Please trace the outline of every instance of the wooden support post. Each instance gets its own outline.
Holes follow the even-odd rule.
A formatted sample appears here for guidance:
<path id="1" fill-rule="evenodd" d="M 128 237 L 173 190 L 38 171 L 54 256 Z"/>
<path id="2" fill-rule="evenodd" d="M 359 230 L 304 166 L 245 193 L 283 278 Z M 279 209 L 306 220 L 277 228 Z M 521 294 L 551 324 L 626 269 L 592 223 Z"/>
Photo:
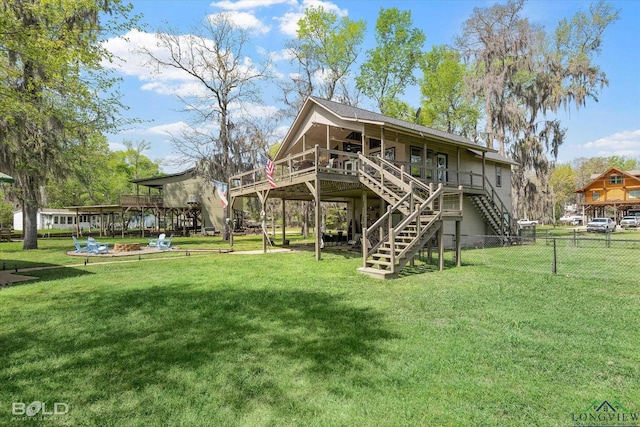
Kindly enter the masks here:
<path id="1" fill-rule="evenodd" d="M 236 198 L 235 196 L 231 196 L 229 202 L 227 206 L 224 210 L 223 221 L 223 227 L 222 232 L 224 236 L 224 231 L 228 226 L 229 234 L 229 241 L 230 249 L 233 250 L 233 234 L 235 226 L 233 215 L 233 208 Z"/>
<path id="2" fill-rule="evenodd" d="M 285 199 L 282 199 L 282 243 L 283 247 L 285 245 L 286 237 L 286 208 Z"/>
<path id="3" fill-rule="evenodd" d="M 315 203 L 315 242 L 316 260 L 319 261 L 321 260 L 321 238 L 322 238 L 320 230 L 320 217 L 321 213 L 320 204 L 320 181 L 316 172 L 314 197 Z M 316 149 L 316 160 L 318 153 Z"/>
<path id="4" fill-rule="evenodd" d="M 267 237 L 266 218 L 266 203 L 268 196 L 269 190 L 265 191 L 256 193 L 261 203 L 261 225 L 263 253 L 267 253 L 267 243 L 268 235 Z"/>
<path id="5" fill-rule="evenodd" d="M 362 204 L 361 222 L 361 226 L 362 234 L 361 239 L 363 259 L 363 266 L 366 267 L 366 260 L 368 257 L 368 244 L 367 246 L 368 241 L 366 233 L 368 228 L 367 215 L 368 206 L 367 201 L 367 196 L 365 192 L 362 192 L 361 200 Z"/>
<path id="6" fill-rule="evenodd" d="M 439 270 L 442 271 L 444 270 L 444 247 L 443 234 L 443 230 L 444 228 L 442 222 L 438 231 L 438 246 L 439 254 Z"/>
<path id="7" fill-rule="evenodd" d="M 455 229 L 456 251 L 456 266 L 459 267 L 461 266 L 461 221 L 455 221 Z"/>

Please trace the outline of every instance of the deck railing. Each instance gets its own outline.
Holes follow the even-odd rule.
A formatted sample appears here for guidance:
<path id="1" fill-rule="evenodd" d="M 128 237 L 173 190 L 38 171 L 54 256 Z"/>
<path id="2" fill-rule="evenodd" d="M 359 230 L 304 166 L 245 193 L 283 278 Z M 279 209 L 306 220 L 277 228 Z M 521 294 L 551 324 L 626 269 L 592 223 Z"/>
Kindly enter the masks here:
<path id="1" fill-rule="evenodd" d="M 120 195 L 120 205 L 124 207 L 163 207 L 163 197 L 159 195 Z"/>
<path id="2" fill-rule="evenodd" d="M 357 154 L 343 151 L 324 149 L 317 146 L 302 152 L 288 155 L 287 157 L 274 162 L 274 178 L 276 185 L 290 183 L 296 178 L 304 175 L 321 173 L 346 175 L 344 174 L 356 175 L 357 172 L 355 166 L 357 159 Z M 267 183 L 265 168 L 261 167 L 241 174 L 235 175 L 230 178 L 230 189 L 240 191 L 255 189 Z"/>
<path id="3" fill-rule="evenodd" d="M 274 162 L 274 179 L 277 185 L 292 182 L 296 178 L 304 175 L 322 173 L 341 175 L 357 175 L 358 153 L 354 153 L 336 150 L 332 150 L 316 146 L 302 152 L 288 155 L 287 157 Z M 389 165 L 405 169 L 402 179 L 406 180 L 409 177 L 423 183 L 428 182 L 441 183 L 446 186 L 455 187 L 461 185 L 466 188 L 485 189 L 485 177 L 481 174 L 471 171 L 464 171 L 451 168 L 427 168 L 423 165 L 399 161 L 382 159 L 376 156 L 366 156 L 370 159 L 374 159 L 382 167 Z M 265 187 L 267 180 L 264 166 L 250 171 L 235 175 L 230 178 L 230 191 L 243 192 Z"/>

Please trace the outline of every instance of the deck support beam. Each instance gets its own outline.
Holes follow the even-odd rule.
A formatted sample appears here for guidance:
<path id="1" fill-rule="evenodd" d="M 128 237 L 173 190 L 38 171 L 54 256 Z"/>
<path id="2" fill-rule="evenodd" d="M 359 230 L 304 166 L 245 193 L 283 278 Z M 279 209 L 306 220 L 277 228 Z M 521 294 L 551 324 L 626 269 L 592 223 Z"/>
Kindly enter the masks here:
<path id="1" fill-rule="evenodd" d="M 267 253 L 267 243 L 268 235 L 267 237 L 266 218 L 266 204 L 269 193 L 269 189 L 264 191 L 259 191 L 256 193 L 261 203 L 261 217 L 262 239 L 263 253 Z"/>
<path id="2" fill-rule="evenodd" d="M 282 243 L 283 247 L 285 245 L 286 237 L 286 203 L 285 205 L 286 200 L 282 198 Z"/>
<path id="3" fill-rule="evenodd" d="M 455 247 L 456 255 L 456 266 L 459 267 L 461 266 L 461 221 L 457 220 L 455 222 L 455 233 L 456 249 Z"/>
<path id="4" fill-rule="evenodd" d="M 322 237 L 320 231 L 320 216 L 321 212 L 320 205 L 320 181 L 316 173 L 316 178 L 314 179 L 313 184 L 309 181 L 305 183 L 314 199 L 314 214 L 315 218 L 314 223 L 315 248 L 316 260 L 321 260 L 321 239 Z"/>
<path id="5" fill-rule="evenodd" d="M 438 241 L 439 261 L 439 270 L 442 271 L 444 270 L 444 242 L 443 238 L 444 234 L 443 235 L 444 224 L 441 224 L 439 228 L 437 233 L 438 237 Z"/>

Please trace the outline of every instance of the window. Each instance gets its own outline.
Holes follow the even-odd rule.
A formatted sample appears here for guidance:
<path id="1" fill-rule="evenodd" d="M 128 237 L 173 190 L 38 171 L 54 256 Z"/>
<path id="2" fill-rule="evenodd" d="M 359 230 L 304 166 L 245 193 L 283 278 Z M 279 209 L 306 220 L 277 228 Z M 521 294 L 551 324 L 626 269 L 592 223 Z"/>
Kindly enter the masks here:
<path id="1" fill-rule="evenodd" d="M 433 171 L 432 173 L 433 165 L 433 151 L 431 150 L 427 150 L 426 154 L 425 167 L 426 171 L 425 172 L 425 178 L 426 180 L 430 180 L 432 179 Z"/>
<path id="2" fill-rule="evenodd" d="M 369 138 L 369 146 L 370 150 L 373 150 L 381 147 L 381 139 Z"/>
<path id="3" fill-rule="evenodd" d="M 422 163 L 423 149 L 418 147 L 413 147 L 413 145 L 410 149 L 411 176 L 421 178 Z"/>
<path id="4" fill-rule="evenodd" d="M 55 224 L 59 224 L 59 218 L 58 216 L 54 216 L 53 219 L 53 223 Z"/>
<path id="5" fill-rule="evenodd" d="M 361 141 L 362 139 L 362 134 L 361 132 L 353 131 L 347 135 L 346 138 L 347 139 L 357 141 Z"/>
<path id="6" fill-rule="evenodd" d="M 609 183 L 612 184 L 622 184 L 623 179 L 622 175 L 610 175 L 609 178 Z"/>
<path id="7" fill-rule="evenodd" d="M 67 224 L 73 224 L 74 217 L 68 216 L 67 219 Z"/>
<path id="8" fill-rule="evenodd" d="M 385 148 L 385 152 L 384 156 L 385 160 L 387 160 L 391 161 L 395 160 L 395 147 Z"/>
<path id="9" fill-rule="evenodd" d="M 345 142 L 343 144 L 343 151 L 354 153 L 361 152 L 362 150 L 362 146 L 361 144 L 357 144 Z"/>
<path id="10" fill-rule="evenodd" d="M 629 190 L 628 195 L 629 198 L 632 199 L 640 199 L 640 190 Z"/>
<path id="11" fill-rule="evenodd" d="M 501 187 L 502 177 L 502 172 L 501 165 L 496 165 L 496 171 L 495 169 L 496 174 L 495 179 L 496 187 Z"/>
<path id="12" fill-rule="evenodd" d="M 441 153 L 437 153 L 437 180 L 440 182 L 448 182 L 448 175 L 447 171 L 448 163 L 448 158 L 447 154 Z"/>
<path id="13" fill-rule="evenodd" d="M 598 191 L 593 191 L 592 194 L 592 200 L 596 201 L 599 200 L 599 196 L 600 196 Z"/>

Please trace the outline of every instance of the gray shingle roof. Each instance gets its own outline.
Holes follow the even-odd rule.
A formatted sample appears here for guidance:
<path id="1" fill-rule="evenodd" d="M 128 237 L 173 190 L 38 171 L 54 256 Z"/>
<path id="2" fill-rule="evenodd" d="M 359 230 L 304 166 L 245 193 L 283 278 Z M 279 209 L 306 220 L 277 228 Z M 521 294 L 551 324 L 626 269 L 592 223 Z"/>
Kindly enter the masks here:
<path id="1" fill-rule="evenodd" d="M 390 117 L 384 115 L 359 108 L 320 98 L 313 96 L 312 99 L 319 104 L 331 111 L 335 114 L 343 118 L 374 122 L 383 123 L 405 128 L 415 132 L 433 136 L 465 144 L 477 145 L 472 141 L 461 136 L 445 132 L 425 126 Z M 478 146 L 479 149 L 486 150 L 485 147 Z"/>

